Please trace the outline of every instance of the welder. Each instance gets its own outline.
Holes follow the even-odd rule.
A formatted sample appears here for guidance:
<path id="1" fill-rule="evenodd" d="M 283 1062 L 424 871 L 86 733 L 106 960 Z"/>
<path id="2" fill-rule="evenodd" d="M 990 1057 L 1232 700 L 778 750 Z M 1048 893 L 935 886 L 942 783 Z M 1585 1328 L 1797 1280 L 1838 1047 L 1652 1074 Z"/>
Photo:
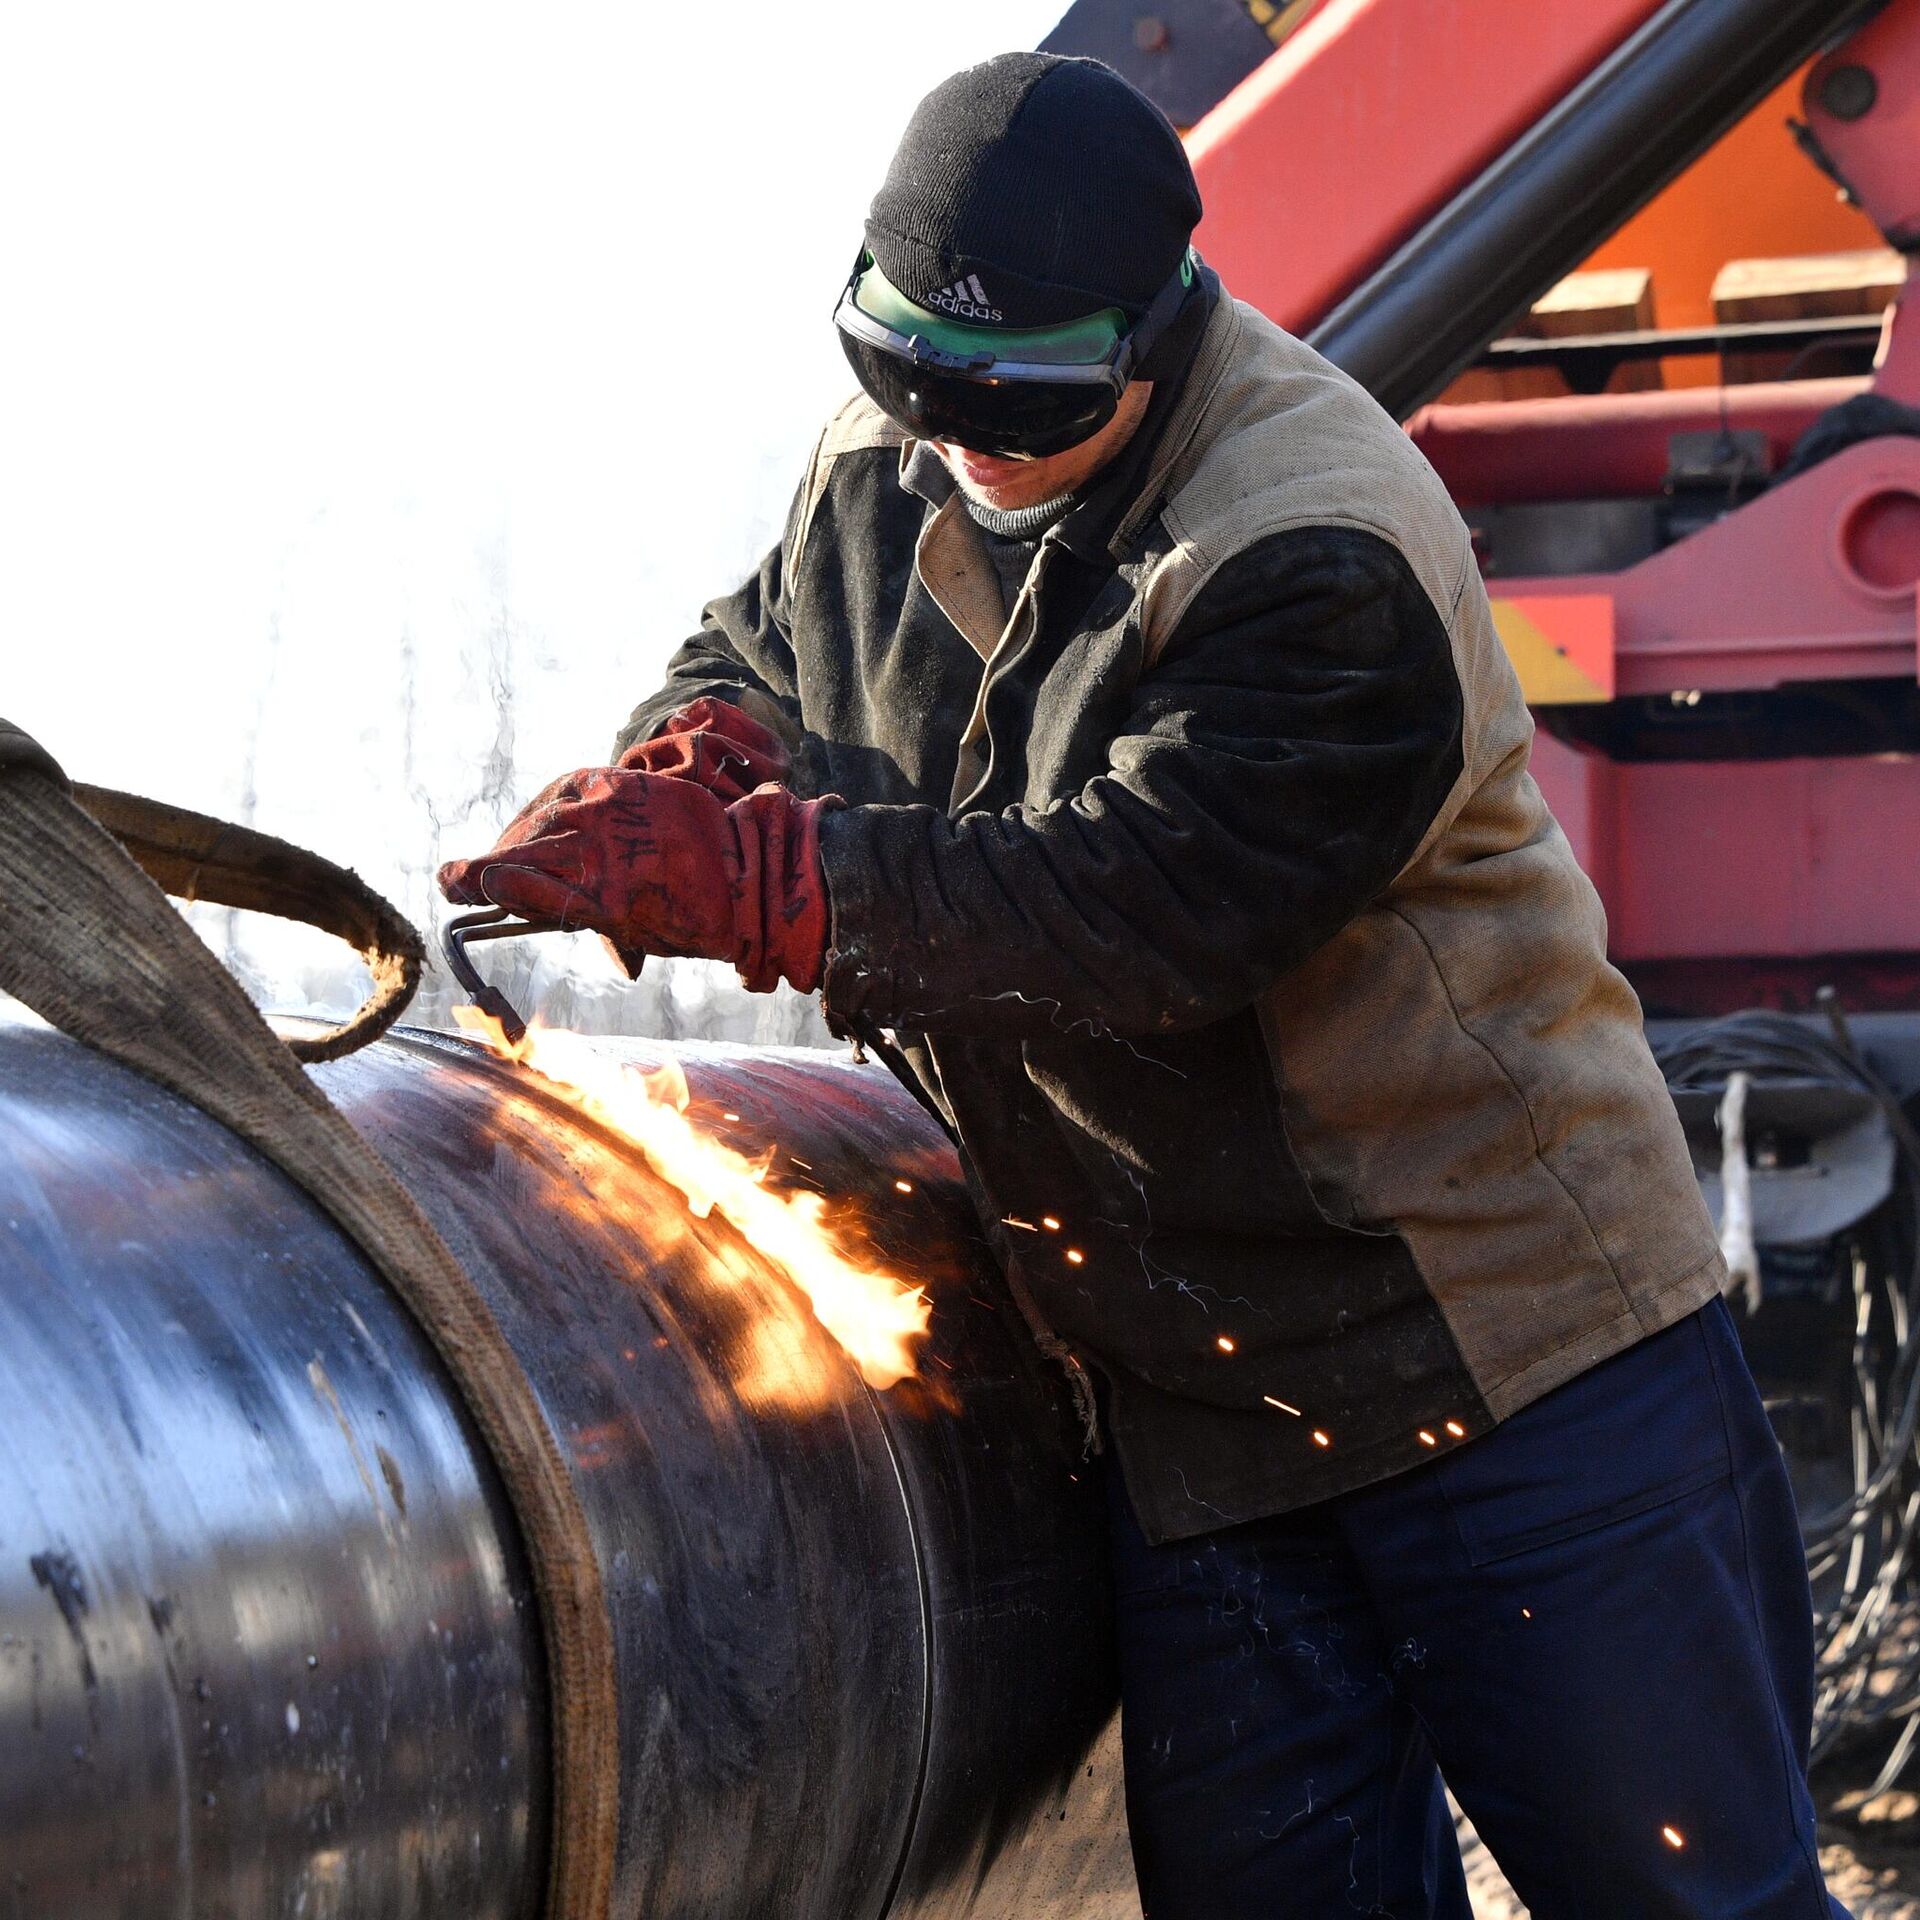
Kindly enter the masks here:
<path id="1" fill-rule="evenodd" d="M 1813 1666 L 1806 1568 L 1782 1460 L 1720 1297 L 1725 1269 L 1631 990 L 1607 961 L 1603 912 L 1527 771 L 1531 726 L 1456 509 L 1405 435 L 1350 379 L 1227 292 L 1189 244 L 1201 207 L 1178 136 L 1148 101 L 1099 63 L 1021 52 L 958 73 L 919 105 L 873 206 L 833 316 L 860 390 L 819 436 L 778 544 L 744 586 L 714 602 L 601 766 L 556 781 L 481 855 L 442 870 L 448 896 L 601 931 L 622 951 L 731 960 L 749 988 L 817 990 L 835 1028 L 876 1041 L 953 1133 L 1018 1309 L 1075 1380 L 1107 1450 L 1130 1827 L 1148 1920 L 1320 1920 L 1344 1912 L 1462 1920 L 1470 1907 L 1442 1776 L 1538 1920 L 1828 1916 L 1805 1777 Z"/>

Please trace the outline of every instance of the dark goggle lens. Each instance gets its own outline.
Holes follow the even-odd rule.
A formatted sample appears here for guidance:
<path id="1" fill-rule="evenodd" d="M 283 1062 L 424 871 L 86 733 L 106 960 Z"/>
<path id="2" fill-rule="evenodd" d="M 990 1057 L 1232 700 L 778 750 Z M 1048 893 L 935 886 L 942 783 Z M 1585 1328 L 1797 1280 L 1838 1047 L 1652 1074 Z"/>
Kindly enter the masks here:
<path id="1" fill-rule="evenodd" d="M 884 348 L 856 339 L 842 330 L 841 342 L 864 391 L 883 411 L 919 438 L 950 441 L 981 453 L 1046 456 L 1079 444 L 1113 419 L 1119 395 L 1106 383 L 963 379 L 918 366 Z"/>

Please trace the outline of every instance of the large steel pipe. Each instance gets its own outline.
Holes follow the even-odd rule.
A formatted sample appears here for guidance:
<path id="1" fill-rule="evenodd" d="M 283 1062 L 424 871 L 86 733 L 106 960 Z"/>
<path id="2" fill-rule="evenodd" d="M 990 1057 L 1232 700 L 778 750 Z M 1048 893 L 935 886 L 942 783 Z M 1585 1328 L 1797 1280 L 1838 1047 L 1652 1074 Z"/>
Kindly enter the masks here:
<path id="1" fill-rule="evenodd" d="M 621 1709 L 621 1812 L 613 1912 L 627 1920 L 1137 1915 L 1120 1812 L 1097 1493 L 1064 1392 L 1036 1356 L 983 1252 L 946 1143 L 884 1077 L 815 1055 L 683 1054 L 697 1114 L 741 1148 L 774 1147 L 773 1178 L 840 1196 L 885 1263 L 931 1290 L 934 1327 L 916 1379 L 871 1392 L 792 1289 L 717 1219 L 695 1220 L 634 1149 L 531 1078 L 455 1042 L 409 1033 L 320 1072 L 325 1087 L 396 1168 L 495 1307 L 574 1462 L 613 1612 Z M 198 1111 L 48 1030 L 0 1022 L 0 1916 L 522 1920 L 537 1913 L 544 1876 L 547 1729 L 539 1630 L 512 1520 L 471 1426 L 422 1334 L 309 1198 Z"/>

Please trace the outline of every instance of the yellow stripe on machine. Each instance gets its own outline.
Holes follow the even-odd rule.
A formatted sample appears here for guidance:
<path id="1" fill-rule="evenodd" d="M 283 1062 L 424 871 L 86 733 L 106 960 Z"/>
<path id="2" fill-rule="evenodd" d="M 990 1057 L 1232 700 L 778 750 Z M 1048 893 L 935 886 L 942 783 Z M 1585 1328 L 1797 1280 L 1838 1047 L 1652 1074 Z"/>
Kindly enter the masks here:
<path id="1" fill-rule="evenodd" d="M 1494 598 L 1491 603 L 1496 628 L 1514 666 L 1528 705 L 1595 704 L 1614 698 L 1614 603 L 1609 595 L 1571 594 Z"/>

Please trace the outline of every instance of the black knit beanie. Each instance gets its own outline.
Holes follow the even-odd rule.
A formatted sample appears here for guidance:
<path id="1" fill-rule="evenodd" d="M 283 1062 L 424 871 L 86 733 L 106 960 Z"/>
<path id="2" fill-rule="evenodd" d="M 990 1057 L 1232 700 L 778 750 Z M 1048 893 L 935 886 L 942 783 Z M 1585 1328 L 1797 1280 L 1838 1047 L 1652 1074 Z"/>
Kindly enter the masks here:
<path id="1" fill-rule="evenodd" d="M 883 276 L 911 301 L 963 321 L 1022 329 L 1055 325 L 1115 305 L 1136 319 L 1177 270 L 1202 206 L 1180 138 L 1156 106 L 1117 73 L 1097 60 L 1016 51 L 964 70 L 937 86 L 917 107 L 869 214 L 865 242 Z"/>

